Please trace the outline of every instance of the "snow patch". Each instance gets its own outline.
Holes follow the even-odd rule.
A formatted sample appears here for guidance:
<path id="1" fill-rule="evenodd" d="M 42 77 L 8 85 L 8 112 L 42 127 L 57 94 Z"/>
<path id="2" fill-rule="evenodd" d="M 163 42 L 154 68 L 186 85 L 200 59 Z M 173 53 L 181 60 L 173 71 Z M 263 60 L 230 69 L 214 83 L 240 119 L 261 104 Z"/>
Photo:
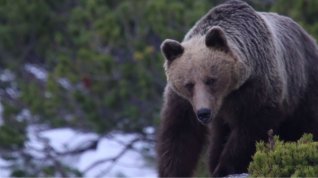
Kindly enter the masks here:
<path id="1" fill-rule="evenodd" d="M 122 155 L 106 174 L 106 172 L 112 162 L 108 161 L 93 167 L 90 166 L 97 161 L 114 157 L 120 153 L 124 149 L 126 144 L 136 138 L 136 135 L 130 134 L 115 133 L 108 137 L 99 138 L 98 134 L 90 133 L 83 133 L 67 128 L 53 129 L 45 131 L 41 131 L 36 127 L 30 127 L 28 130 L 28 134 L 29 140 L 26 145 L 27 148 L 36 148 L 34 149 L 28 149 L 29 153 L 37 157 L 45 157 L 41 153 L 37 151 L 45 148 L 45 143 L 48 144 L 58 152 L 65 152 L 70 151 L 76 148 L 80 148 L 100 138 L 96 150 L 90 150 L 78 155 L 66 157 L 65 156 L 58 158 L 63 160 L 64 164 L 78 169 L 84 173 L 84 177 L 114 177 L 118 176 L 137 177 L 157 177 L 156 172 L 153 167 L 149 166 L 142 156 L 139 151 L 146 145 L 146 143 L 140 142 L 136 143 L 135 150 L 129 150 Z"/>
<path id="2" fill-rule="evenodd" d="M 21 122 L 27 120 L 30 118 L 31 118 L 31 114 L 30 110 L 26 109 L 22 109 L 22 111 L 18 114 L 16 118 L 18 122 L 19 121 Z"/>
<path id="3" fill-rule="evenodd" d="M 147 127 L 143 129 L 144 133 L 149 134 L 154 134 L 155 132 L 155 128 L 153 127 Z"/>
<path id="4" fill-rule="evenodd" d="M 47 71 L 44 69 L 40 67 L 33 64 L 25 64 L 25 70 L 29 72 L 34 75 L 37 79 L 44 81 L 46 81 L 46 80 L 48 76 Z"/>
<path id="5" fill-rule="evenodd" d="M 0 177 L 9 177 L 10 175 L 10 171 L 7 169 L 5 168 L 8 167 L 10 166 L 10 163 L 7 161 L 1 158 L 0 159 Z"/>
<path id="6" fill-rule="evenodd" d="M 228 178 L 246 178 L 250 175 L 246 173 L 241 173 L 243 174 L 233 174 L 225 177 Z"/>
<path id="7" fill-rule="evenodd" d="M 15 76 L 10 70 L 7 69 L 3 70 L 3 71 L 0 75 L 0 81 L 3 82 L 10 82 L 14 80 L 15 78 Z"/>
<path id="8" fill-rule="evenodd" d="M 20 94 L 18 90 L 16 88 L 10 87 L 11 88 L 6 88 L 5 90 L 8 95 L 10 95 L 11 98 L 18 98 Z"/>
<path id="9" fill-rule="evenodd" d="M 60 78 L 59 80 L 58 78 L 58 82 L 63 88 L 67 89 L 71 89 L 72 87 L 72 86 L 68 79 L 64 78 Z"/>

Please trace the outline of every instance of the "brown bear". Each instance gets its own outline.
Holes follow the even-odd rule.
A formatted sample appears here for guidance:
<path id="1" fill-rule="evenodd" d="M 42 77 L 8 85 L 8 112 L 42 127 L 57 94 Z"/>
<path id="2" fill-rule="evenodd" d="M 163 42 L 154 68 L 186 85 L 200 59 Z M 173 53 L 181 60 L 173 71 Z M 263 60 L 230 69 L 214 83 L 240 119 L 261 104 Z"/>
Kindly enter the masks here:
<path id="1" fill-rule="evenodd" d="M 167 83 L 164 94 L 164 102 L 162 110 L 162 118 L 157 140 L 158 170 L 160 177 L 185 177 L 192 176 L 203 148 L 208 144 L 209 160 L 209 169 L 212 176 L 225 176 L 231 174 L 246 172 L 252 155 L 255 151 L 255 141 L 266 140 L 268 130 L 273 129 L 275 134 L 286 140 L 296 140 L 304 133 L 312 133 L 316 141 L 318 137 L 318 49 L 315 41 L 308 33 L 290 18 L 273 13 L 265 13 L 257 12 L 245 2 L 233 0 L 215 7 L 202 17 L 186 35 L 182 42 L 168 39 L 162 43 L 161 50 L 166 60 L 164 66 L 167 78 Z"/>

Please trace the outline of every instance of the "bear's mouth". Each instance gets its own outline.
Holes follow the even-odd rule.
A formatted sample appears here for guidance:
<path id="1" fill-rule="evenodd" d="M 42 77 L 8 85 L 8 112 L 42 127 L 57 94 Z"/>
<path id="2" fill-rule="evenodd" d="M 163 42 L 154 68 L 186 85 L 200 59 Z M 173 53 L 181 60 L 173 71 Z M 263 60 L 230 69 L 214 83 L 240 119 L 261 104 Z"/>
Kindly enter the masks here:
<path id="1" fill-rule="evenodd" d="M 208 124 L 212 119 L 211 117 L 207 118 L 200 118 L 202 119 L 198 118 L 197 118 L 200 123 L 204 125 Z"/>

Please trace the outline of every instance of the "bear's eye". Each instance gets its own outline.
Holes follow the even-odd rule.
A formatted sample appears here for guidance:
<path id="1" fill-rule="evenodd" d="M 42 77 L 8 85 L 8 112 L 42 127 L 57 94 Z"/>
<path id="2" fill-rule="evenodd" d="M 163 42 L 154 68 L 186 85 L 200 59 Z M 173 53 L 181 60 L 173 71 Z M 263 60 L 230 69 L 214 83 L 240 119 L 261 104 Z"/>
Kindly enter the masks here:
<path id="1" fill-rule="evenodd" d="M 216 82 L 216 78 L 207 78 L 204 83 L 207 85 L 212 85 Z"/>
<path id="2" fill-rule="evenodd" d="M 192 91 L 194 87 L 194 83 L 187 83 L 186 85 L 185 83 L 185 87 L 189 92 L 193 92 Z"/>

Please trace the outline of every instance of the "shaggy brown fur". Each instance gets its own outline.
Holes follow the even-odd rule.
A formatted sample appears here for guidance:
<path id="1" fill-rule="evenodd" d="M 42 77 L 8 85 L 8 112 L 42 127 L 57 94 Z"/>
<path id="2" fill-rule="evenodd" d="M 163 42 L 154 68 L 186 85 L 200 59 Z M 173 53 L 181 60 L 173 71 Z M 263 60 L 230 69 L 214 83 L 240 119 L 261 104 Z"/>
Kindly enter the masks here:
<path id="1" fill-rule="evenodd" d="M 297 24 L 289 18 L 272 13 L 258 13 L 246 3 L 233 0 L 220 5 L 214 8 L 201 18 L 187 34 L 181 43 L 174 40 L 165 40 L 161 45 L 162 52 L 166 59 L 165 68 L 168 83 L 165 90 L 161 124 L 158 133 L 157 148 L 159 177 L 165 177 L 192 176 L 203 146 L 209 142 L 209 168 L 212 176 L 225 176 L 229 174 L 246 172 L 257 141 L 266 139 L 268 130 L 271 129 L 283 139 L 288 140 L 297 140 L 304 132 L 313 133 L 314 139 L 318 141 L 318 49 L 314 40 Z"/>

